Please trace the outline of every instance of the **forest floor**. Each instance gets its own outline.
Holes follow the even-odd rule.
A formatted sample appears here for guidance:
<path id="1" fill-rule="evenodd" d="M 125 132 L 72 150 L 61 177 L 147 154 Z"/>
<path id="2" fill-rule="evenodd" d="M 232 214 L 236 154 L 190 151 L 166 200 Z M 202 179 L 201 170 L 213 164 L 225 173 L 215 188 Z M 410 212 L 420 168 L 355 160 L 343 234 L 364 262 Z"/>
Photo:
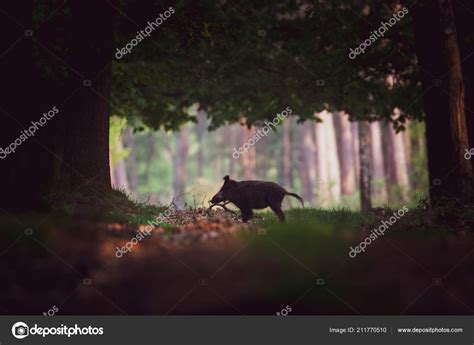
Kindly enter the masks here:
<path id="1" fill-rule="evenodd" d="M 5 215 L 0 217 L 1 231 L 0 273 L 3 283 L 0 289 L 0 313 L 7 314 L 117 314 L 249 314 L 269 315 L 328 314 L 472 314 L 474 310 L 474 235 L 474 208 L 455 204 L 435 207 L 424 204 L 407 212 L 354 258 L 349 257 L 349 252 L 398 210 L 376 209 L 366 214 L 343 209 L 293 209 L 286 211 L 288 222 L 281 225 L 270 212 L 260 212 L 250 224 L 244 224 L 235 216 L 220 210 L 196 208 L 168 212 L 166 221 L 146 235 L 146 223 L 166 210 L 154 207 L 122 209 L 108 214 L 32 214 L 17 216 Z"/>

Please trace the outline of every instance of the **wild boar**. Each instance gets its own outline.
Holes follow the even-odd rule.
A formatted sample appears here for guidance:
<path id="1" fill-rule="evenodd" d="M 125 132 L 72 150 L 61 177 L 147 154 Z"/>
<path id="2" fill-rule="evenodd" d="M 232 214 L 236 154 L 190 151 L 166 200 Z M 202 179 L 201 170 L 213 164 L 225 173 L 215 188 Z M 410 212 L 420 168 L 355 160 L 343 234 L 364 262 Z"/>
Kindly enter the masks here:
<path id="1" fill-rule="evenodd" d="M 224 178 L 224 183 L 219 191 L 211 200 L 212 204 L 228 201 L 232 203 L 240 209 L 242 216 L 242 221 L 246 222 L 253 217 L 253 209 L 261 209 L 269 207 L 275 212 L 281 222 L 285 222 L 285 216 L 281 208 L 283 198 L 287 195 L 292 196 L 298 199 L 304 207 L 304 201 L 298 194 L 287 192 L 283 187 L 276 183 L 272 182 L 251 180 L 249 181 L 236 181 L 231 179 L 227 174 Z"/>

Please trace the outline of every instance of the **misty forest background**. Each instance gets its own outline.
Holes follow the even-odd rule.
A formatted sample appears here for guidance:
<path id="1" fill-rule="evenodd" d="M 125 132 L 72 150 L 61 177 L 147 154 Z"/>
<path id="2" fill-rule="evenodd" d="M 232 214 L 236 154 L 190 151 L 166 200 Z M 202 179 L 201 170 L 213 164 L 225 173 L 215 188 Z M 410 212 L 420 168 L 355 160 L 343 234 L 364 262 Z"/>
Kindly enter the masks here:
<path id="1" fill-rule="evenodd" d="M 208 122 L 206 113 L 194 106 L 190 111 L 196 122 L 183 126 L 176 132 L 155 131 L 147 129 L 137 132 L 122 119 L 113 116 L 111 123 L 111 171 L 112 185 L 139 200 L 168 205 L 173 200 L 177 206 L 206 207 L 211 195 L 222 185 L 222 177 L 228 174 L 235 180 L 248 180 L 255 179 L 276 181 L 288 189 L 301 194 L 309 207 L 331 207 L 342 206 L 356 209 L 360 207 L 359 196 L 360 166 L 358 124 L 350 121 L 344 112 L 321 112 L 314 115 L 323 122 L 307 122 L 302 124 L 290 117 L 240 157 L 234 160 L 232 153 L 255 135 L 258 126 L 249 127 L 240 124 L 226 125 L 214 131 L 207 132 Z M 414 205 L 422 198 L 427 197 L 429 187 L 423 122 L 406 122 L 404 131 L 396 132 L 391 123 L 384 121 L 374 121 L 370 125 L 372 192 L 373 205 L 398 207 L 402 204 Z M 286 207 L 297 206 L 294 201 L 286 199 Z"/>

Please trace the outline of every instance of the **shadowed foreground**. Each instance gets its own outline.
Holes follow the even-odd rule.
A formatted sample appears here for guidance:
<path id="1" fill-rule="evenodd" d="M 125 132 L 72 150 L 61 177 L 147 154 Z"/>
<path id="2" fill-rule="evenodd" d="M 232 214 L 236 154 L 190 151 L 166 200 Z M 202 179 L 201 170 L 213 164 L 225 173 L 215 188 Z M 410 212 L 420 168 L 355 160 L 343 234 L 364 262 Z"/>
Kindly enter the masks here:
<path id="1" fill-rule="evenodd" d="M 427 211 L 412 210 L 354 258 L 349 257 L 349 250 L 365 238 L 374 227 L 392 214 L 384 210 L 367 215 L 347 211 L 293 210 L 288 212 L 289 223 L 280 225 L 270 213 L 259 214 L 260 218 L 247 226 L 221 212 L 214 212 L 209 218 L 203 210 L 191 210 L 179 216 L 180 222 L 155 229 L 151 236 L 146 236 L 120 258 L 115 257 L 116 248 L 124 246 L 134 235 L 135 226 L 96 222 L 80 222 L 71 227 L 64 219 L 25 234 L 16 226 L 10 225 L 1 242 L 4 247 L 0 264 L 3 282 L 0 304 L 2 314 L 41 314 L 56 306 L 59 314 L 274 314 L 289 306 L 293 314 L 472 314 L 474 306 L 474 298 L 470 289 L 474 282 L 472 249 L 474 245 L 474 237 L 461 227 L 472 227 L 472 223 L 453 218 L 442 225 L 429 224 L 434 216 Z"/>

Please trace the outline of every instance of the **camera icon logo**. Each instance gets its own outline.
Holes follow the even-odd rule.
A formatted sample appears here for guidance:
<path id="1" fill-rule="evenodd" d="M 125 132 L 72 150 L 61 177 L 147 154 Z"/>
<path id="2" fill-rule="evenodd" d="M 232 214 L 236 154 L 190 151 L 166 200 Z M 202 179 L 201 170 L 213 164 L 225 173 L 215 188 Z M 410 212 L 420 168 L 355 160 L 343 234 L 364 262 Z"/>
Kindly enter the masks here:
<path id="1" fill-rule="evenodd" d="M 14 337 L 18 339 L 22 339 L 28 336 L 29 334 L 29 328 L 27 324 L 23 322 L 16 322 L 12 327 L 12 333 Z"/>

